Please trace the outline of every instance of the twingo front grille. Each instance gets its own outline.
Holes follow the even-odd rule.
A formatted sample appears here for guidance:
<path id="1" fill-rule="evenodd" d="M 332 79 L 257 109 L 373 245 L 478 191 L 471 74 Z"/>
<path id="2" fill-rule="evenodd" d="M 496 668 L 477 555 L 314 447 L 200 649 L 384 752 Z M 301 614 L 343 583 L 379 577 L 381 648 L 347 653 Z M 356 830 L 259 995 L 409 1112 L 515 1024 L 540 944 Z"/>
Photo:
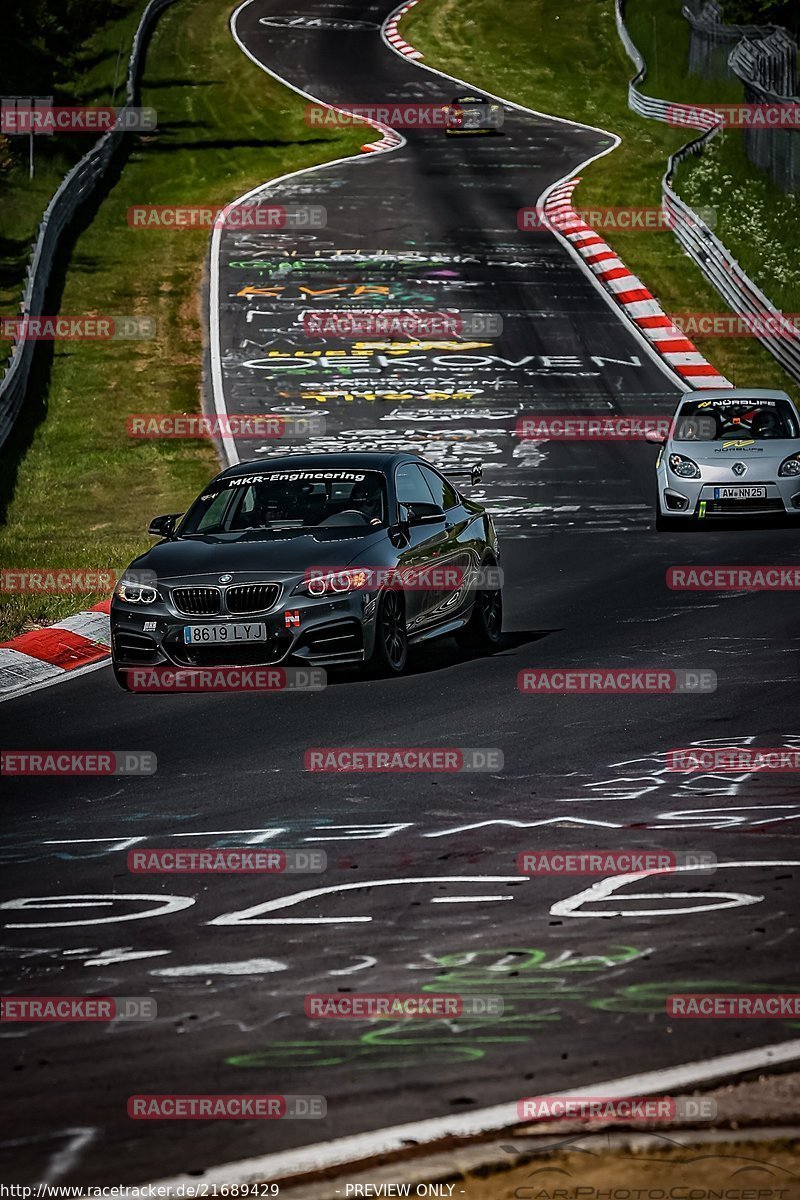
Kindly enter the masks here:
<path id="1" fill-rule="evenodd" d="M 221 596 L 219 588 L 204 586 L 184 587 L 173 589 L 172 598 L 176 609 L 183 614 L 193 616 L 206 616 L 218 614 L 221 606 Z"/>
<path id="2" fill-rule="evenodd" d="M 276 583 L 256 583 L 250 584 L 236 585 L 228 588 L 226 592 L 226 602 L 229 613 L 238 615 L 265 612 L 274 606 L 277 601 L 281 591 L 281 586 Z"/>

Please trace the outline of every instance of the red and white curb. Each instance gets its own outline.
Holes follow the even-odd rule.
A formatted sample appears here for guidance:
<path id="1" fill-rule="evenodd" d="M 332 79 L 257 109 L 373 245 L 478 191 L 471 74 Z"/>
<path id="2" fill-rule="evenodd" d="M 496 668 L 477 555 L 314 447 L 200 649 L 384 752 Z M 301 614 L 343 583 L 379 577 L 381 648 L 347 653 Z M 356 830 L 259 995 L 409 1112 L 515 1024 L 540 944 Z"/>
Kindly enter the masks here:
<path id="1" fill-rule="evenodd" d="M 378 127 L 382 129 L 386 128 L 386 131 L 378 142 L 364 144 L 361 148 L 364 153 L 380 152 L 392 150 L 404 144 L 405 139 L 393 129 L 381 126 Z"/>
<path id="2" fill-rule="evenodd" d="M 638 277 L 632 274 L 615 252 L 593 228 L 585 223 L 573 207 L 572 193 L 580 181 L 579 177 L 566 180 L 551 191 L 544 203 L 544 214 L 549 227 L 569 241 L 589 269 L 611 294 L 616 303 L 672 371 L 679 377 L 685 388 L 698 389 L 733 387 L 732 383 L 718 371 L 664 312 L 657 300 Z"/>
<path id="3" fill-rule="evenodd" d="M 13 639 L 0 644 L 0 701 L 56 682 L 87 669 L 104 664 L 110 658 L 110 600 L 105 600 L 89 610 L 79 612 L 54 625 L 24 633 Z"/>
<path id="4" fill-rule="evenodd" d="M 413 47 L 403 39 L 398 30 L 398 23 L 407 12 L 416 4 L 419 0 L 408 0 L 410 1 L 395 13 L 384 27 L 385 36 L 395 50 L 408 57 L 417 60 L 424 58 L 422 53 Z"/>

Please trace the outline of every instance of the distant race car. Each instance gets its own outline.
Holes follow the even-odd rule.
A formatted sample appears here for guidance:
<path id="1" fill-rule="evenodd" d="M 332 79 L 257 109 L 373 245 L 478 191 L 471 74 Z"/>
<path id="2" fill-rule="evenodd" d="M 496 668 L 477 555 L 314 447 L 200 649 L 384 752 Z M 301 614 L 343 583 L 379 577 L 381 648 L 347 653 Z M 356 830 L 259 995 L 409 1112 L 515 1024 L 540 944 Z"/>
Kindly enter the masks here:
<path id="1" fill-rule="evenodd" d="M 491 651 L 501 640 L 502 612 L 498 538 L 491 518 L 482 505 L 465 497 L 435 468 L 412 453 L 299 454 L 239 464 L 222 472 L 205 487 L 186 513 L 155 517 L 149 532 L 163 539 L 131 564 L 116 587 L 111 604 L 112 663 L 118 684 L 129 688 L 128 671 L 143 667 L 253 666 L 288 662 L 327 667 L 369 663 L 384 674 L 398 674 L 405 669 L 409 645 L 452 634 L 467 648 Z M 463 473 L 476 483 L 482 472 L 478 465 Z"/>
<path id="2" fill-rule="evenodd" d="M 500 133 L 503 122 L 504 112 L 502 105 L 491 101 L 485 97 L 477 95 L 454 98 L 445 108 L 445 133 L 449 136 L 472 135 L 495 135 Z"/>
<path id="3" fill-rule="evenodd" d="M 800 415 L 789 395 L 780 391 L 735 388 L 689 392 L 680 400 L 666 439 L 650 434 L 650 440 L 662 442 L 656 464 L 658 493 L 656 527 L 663 530 L 681 528 L 710 519 L 779 516 L 800 518 Z"/>

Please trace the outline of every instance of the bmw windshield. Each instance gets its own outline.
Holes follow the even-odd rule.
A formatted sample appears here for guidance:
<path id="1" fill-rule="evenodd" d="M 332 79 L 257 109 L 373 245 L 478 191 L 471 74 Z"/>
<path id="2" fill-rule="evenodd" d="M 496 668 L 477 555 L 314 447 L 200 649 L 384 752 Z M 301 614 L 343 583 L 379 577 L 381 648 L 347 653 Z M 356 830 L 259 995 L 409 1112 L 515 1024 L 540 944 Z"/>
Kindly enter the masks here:
<path id="1" fill-rule="evenodd" d="M 789 401 L 778 399 L 731 400 L 717 399 L 704 401 L 686 401 L 676 419 L 673 440 L 679 442 L 706 442 L 743 438 L 756 440 L 800 438 L 797 415 Z"/>
<path id="2" fill-rule="evenodd" d="M 383 475 L 375 471 L 346 471 L 296 470 L 219 479 L 193 503 L 177 532 L 178 537 L 246 534 L 249 540 L 260 535 L 266 538 L 317 529 L 329 530 L 350 537 L 372 532 L 386 524 L 387 505 Z"/>

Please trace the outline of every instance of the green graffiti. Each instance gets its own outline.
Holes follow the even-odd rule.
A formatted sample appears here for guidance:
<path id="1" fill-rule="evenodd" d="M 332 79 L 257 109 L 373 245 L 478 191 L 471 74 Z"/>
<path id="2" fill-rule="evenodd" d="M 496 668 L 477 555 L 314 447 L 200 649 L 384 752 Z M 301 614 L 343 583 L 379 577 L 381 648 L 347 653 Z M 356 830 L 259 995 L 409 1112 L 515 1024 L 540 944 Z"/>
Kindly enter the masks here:
<path id="1" fill-rule="evenodd" d="M 490 949 L 424 956 L 437 972 L 433 980 L 420 986 L 420 993 L 499 995 L 503 1000 L 502 1015 L 397 1020 L 367 1019 L 368 1027 L 357 1037 L 337 1038 L 343 1022 L 332 1021 L 333 1036 L 277 1042 L 254 1052 L 226 1059 L 229 1065 L 248 1068 L 303 1067 L 319 1068 L 346 1065 L 355 1069 L 376 1069 L 383 1066 L 407 1069 L 429 1065 L 432 1061 L 448 1065 L 483 1059 L 492 1046 L 517 1044 L 530 1047 L 563 1018 L 562 1005 L 580 1006 L 585 1010 L 615 1013 L 652 1013 L 666 1017 L 666 1000 L 672 993 L 769 991 L 771 986 L 730 980 L 656 980 L 612 988 L 608 995 L 596 996 L 605 975 L 654 953 L 651 949 L 612 944 L 606 953 L 582 954 L 567 949 L 554 956 L 539 948 Z M 530 1003 L 541 1005 L 532 1011 L 526 1007 Z M 422 963 L 408 969 L 423 969 Z"/>

